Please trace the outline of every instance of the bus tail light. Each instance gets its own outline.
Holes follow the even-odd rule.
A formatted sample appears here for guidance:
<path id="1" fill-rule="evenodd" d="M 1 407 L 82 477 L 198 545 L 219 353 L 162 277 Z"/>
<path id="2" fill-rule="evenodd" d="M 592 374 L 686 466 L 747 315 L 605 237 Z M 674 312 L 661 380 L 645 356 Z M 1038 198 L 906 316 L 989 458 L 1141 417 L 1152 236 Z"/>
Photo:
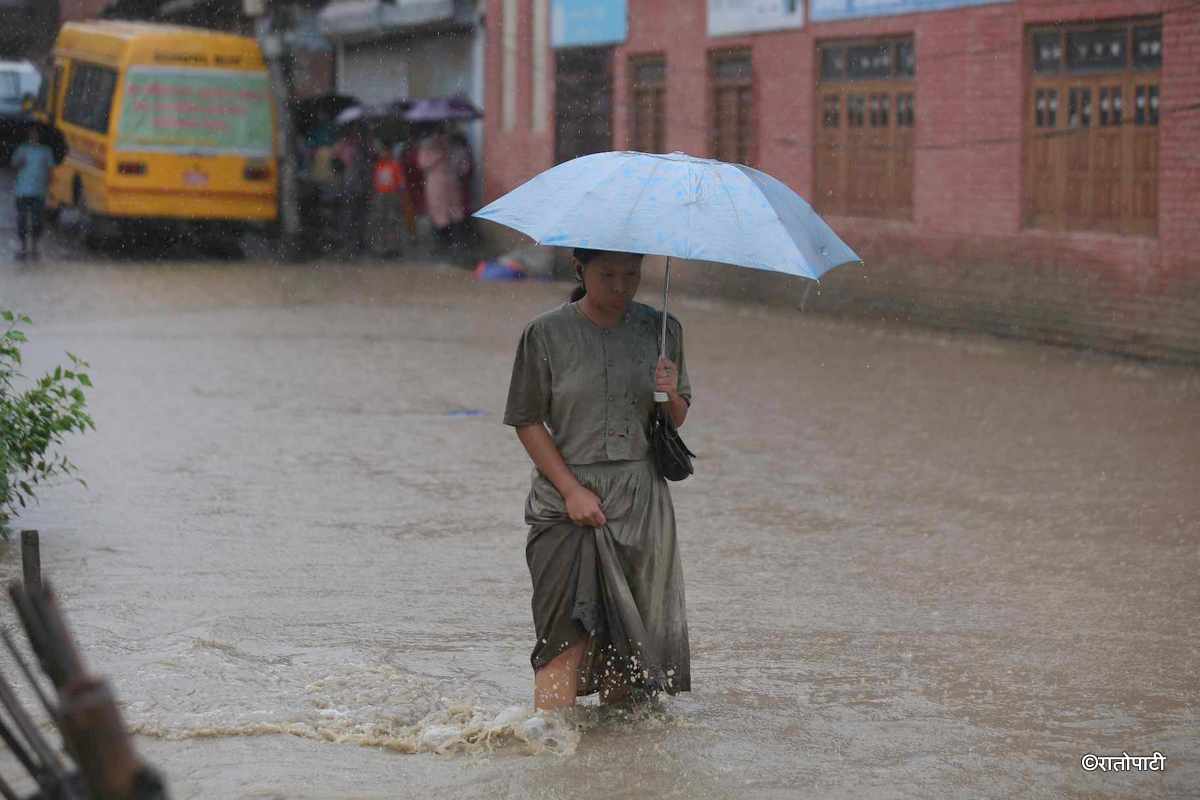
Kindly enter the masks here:
<path id="1" fill-rule="evenodd" d="M 268 180 L 271 176 L 271 172 L 270 167 L 264 164 L 249 163 L 245 167 L 243 175 L 245 179 L 251 181 L 263 181 Z"/>

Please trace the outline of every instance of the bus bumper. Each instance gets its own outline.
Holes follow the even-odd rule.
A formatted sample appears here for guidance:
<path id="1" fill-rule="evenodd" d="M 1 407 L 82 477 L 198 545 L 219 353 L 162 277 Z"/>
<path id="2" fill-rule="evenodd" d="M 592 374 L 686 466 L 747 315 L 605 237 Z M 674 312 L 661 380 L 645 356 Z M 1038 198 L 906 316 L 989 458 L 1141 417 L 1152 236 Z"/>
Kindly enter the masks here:
<path id="1" fill-rule="evenodd" d="M 277 200 L 274 194 L 220 193 L 148 192 L 110 188 L 103 202 L 98 204 L 97 212 L 114 219 L 148 221 L 204 221 L 234 223 L 245 222 L 253 227 L 278 220 Z"/>

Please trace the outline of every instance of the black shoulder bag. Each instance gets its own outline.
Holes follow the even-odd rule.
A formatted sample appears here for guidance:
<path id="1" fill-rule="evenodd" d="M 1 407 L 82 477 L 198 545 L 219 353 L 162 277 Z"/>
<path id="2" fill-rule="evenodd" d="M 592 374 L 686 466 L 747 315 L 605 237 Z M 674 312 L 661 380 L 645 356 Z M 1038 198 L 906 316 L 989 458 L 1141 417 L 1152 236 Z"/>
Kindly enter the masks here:
<path id="1" fill-rule="evenodd" d="M 651 441 L 655 460 L 658 470 L 667 480 L 680 481 L 692 475 L 694 471 L 691 460 L 695 455 L 684 443 L 663 404 L 656 403 L 654 415 L 651 422 Z"/>
<path id="2" fill-rule="evenodd" d="M 658 471 L 668 480 L 681 481 L 694 473 L 691 459 L 696 456 L 684 443 L 666 409 L 664 401 L 668 398 L 664 393 L 655 392 L 655 409 L 651 422 L 651 443 Z M 660 355 L 665 355 L 666 341 L 667 314 L 666 310 L 670 271 L 670 258 L 666 264 L 660 345 Z"/>

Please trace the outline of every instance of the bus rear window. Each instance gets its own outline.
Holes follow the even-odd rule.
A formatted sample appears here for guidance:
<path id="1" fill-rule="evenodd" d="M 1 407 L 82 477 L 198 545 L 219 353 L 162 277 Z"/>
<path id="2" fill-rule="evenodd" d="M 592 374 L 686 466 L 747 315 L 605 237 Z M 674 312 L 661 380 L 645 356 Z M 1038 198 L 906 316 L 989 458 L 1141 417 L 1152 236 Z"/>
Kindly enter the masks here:
<path id="1" fill-rule="evenodd" d="M 190 154 L 234 154 L 260 158 L 272 156 L 273 133 L 270 90 L 267 74 L 234 70 L 141 68 L 134 67 L 127 72 L 117 139 L 117 150 Z"/>
<path id="2" fill-rule="evenodd" d="M 109 129 L 112 100 L 117 80 L 117 72 L 109 67 L 77 61 L 70 70 L 71 75 L 64 106 L 63 119 L 67 122 L 98 133 L 107 133 Z"/>

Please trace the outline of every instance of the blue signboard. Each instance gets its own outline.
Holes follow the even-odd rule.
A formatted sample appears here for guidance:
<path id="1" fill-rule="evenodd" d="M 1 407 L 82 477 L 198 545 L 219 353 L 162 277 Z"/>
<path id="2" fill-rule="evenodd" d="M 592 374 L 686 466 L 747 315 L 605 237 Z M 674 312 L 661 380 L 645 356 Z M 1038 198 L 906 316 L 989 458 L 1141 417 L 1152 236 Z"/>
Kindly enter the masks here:
<path id="1" fill-rule="evenodd" d="M 875 16 L 903 14 L 1006 2 L 1011 0 L 811 0 L 810 13 L 812 21 L 816 22 Z"/>
<path id="2" fill-rule="evenodd" d="M 551 43 L 554 48 L 616 44 L 626 41 L 628 29 L 626 0 L 553 0 L 551 11 Z"/>
<path id="3" fill-rule="evenodd" d="M 716 36 L 778 30 L 804 27 L 804 12 L 801 0 L 708 0 L 708 36 Z"/>

